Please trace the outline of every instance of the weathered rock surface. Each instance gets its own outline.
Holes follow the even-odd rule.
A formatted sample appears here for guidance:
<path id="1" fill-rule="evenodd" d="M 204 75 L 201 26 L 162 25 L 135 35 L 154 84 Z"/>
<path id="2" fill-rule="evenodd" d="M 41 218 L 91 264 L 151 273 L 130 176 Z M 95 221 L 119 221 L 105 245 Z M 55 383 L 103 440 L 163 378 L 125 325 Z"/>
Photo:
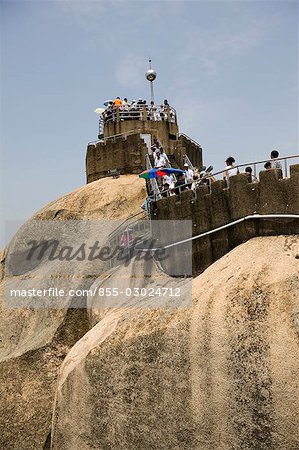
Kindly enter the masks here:
<path id="1" fill-rule="evenodd" d="M 49 287 L 69 265 L 45 260 L 30 267 L 7 273 L 7 250 L 1 253 L 0 282 L 0 448 L 12 450 L 49 449 L 51 439 L 54 450 L 158 449 L 239 450 L 297 450 L 299 446 L 299 353 L 298 236 L 255 238 L 229 253 L 193 281 L 193 305 L 188 305 L 186 280 L 175 280 L 160 272 L 156 266 L 146 267 L 145 263 L 133 261 L 126 267 L 113 268 L 103 279 L 104 266 L 87 262 L 74 268 L 77 275 L 69 280 L 73 288 L 114 286 L 120 288 L 150 285 L 143 274 L 149 272 L 161 286 L 180 286 L 184 295 L 175 309 L 171 302 L 162 303 L 153 298 L 120 297 L 112 304 L 110 298 L 102 298 L 101 304 L 94 298 L 87 303 L 88 309 L 66 309 L 76 298 L 66 297 L 59 308 L 9 308 L 5 300 L 5 290 L 12 282 L 15 287 Z M 32 219 L 56 223 L 71 219 L 122 219 L 138 211 L 144 197 L 144 182 L 135 176 L 123 176 L 118 179 L 103 179 L 89 184 L 49 204 L 35 215 Z M 24 242 L 23 235 L 34 233 L 26 223 L 18 234 L 16 241 Z M 13 254 L 12 264 L 24 250 L 21 244 Z"/>
<path id="2" fill-rule="evenodd" d="M 8 249 L 1 253 L 0 288 L 0 448 L 12 450 L 43 449 L 49 447 L 49 434 L 51 426 L 51 420 L 58 369 L 68 351 L 90 328 L 85 309 L 65 309 L 75 299 L 70 297 L 63 299 L 56 309 L 51 308 L 52 299 L 48 298 L 50 307 L 37 309 L 31 307 L 23 308 L 10 308 L 6 301 L 6 291 L 12 283 L 14 288 L 46 288 L 56 284 L 62 269 L 68 270 L 68 263 L 58 267 L 56 261 L 43 260 L 36 266 L 20 268 L 19 272 L 7 273 L 11 270 L 4 264 Z M 108 178 L 91 183 L 49 204 L 36 214 L 27 224 L 23 225 L 10 245 L 15 250 L 13 256 L 17 258 L 22 253 L 24 237 L 34 236 L 34 228 L 31 228 L 32 220 L 45 220 L 53 223 L 70 219 L 122 219 L 137 211 L 144 198 L 144 181 L 135 176 L 123 176 L 115 180 Z M 100 275 L 102 268 L 98 263 L 95 269 L 91 263 L 87 262 L 76 267 L 79 277 L 70 279 L 71 286 L 75 289 L 89 284 L 93 281 L 83 278 L 91 273 Z"/>
<path id="3" fill-rule="evenodd" d="M 143 308 L 148 299 L 134 307 L 134 299 L 127 300 L 128 308 L 124 306 L 100 312 L 92 307 L 90 313 L 94 322 L 99 321 L 70 351 L 61 368 L 58 383 L 52 433 L 53 450 L 126 449 L 186 449 L 209 450 L 214 449 L 297 450 L 299 446 L 299 308 L 298 284 L 299 254 L 298 238 L 280 236 L 253 239 L 238 247 L 215 263 L 193 281 L 193 306 L 175 309 L 166 308 L 152 309 Z"/>
<path id="4" fill-rule="evenodd" d="M 33 218 L 54 219 L 52 218 L 63 219 L 74 219 L 78 218 L 83 219 L 125 219 L 130 215 L 140 211 L 140 206 L 143 202 L 146 195 L 144 180 L 134 175 L 123 175 L 116 179 L 111 177 L 98 180 L 83 186 L 68 194 L 50 203 L 39 211 Z"/>

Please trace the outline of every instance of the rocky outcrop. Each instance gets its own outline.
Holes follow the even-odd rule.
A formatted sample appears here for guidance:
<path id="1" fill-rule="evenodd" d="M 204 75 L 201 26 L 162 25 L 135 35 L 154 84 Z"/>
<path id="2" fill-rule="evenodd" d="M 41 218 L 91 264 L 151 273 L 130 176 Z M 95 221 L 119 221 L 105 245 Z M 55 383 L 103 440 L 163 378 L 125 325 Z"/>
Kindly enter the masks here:
<path id="1" fill-rule="evenodd" d="M 144 182 L 135 176 L 125 176 L 117 179 L 108 178 L 91 183 L 51 203 L 41 210 L 27 223 L 23 225 L 6 250 L 1 255 L 0 286 L 0 390 L 0 448 L 12 450 L 43 449 L 49 448 L 52 413 L 58 369 L 69 350 L 90 328 L 86 310 L 86 299 L 80 298 L 81 303 L 77 305 L 78 298 L 70 296 L 62 299 L 53 298 L 41 299 L 48 302 L 38 306 L 39 299 L 22 299 L 22 305 L 12 305 L 7 296 L 9 287 L 24 289 L 45 288 L 59 284 L 62 274 L 67 275 L 69 269 L 68 262 L 62 263 L 46 260 L 36 261 L 30 266 L 21 267 L 23 242 L 36 238 L 35 224 L 51 224 L 53 228 L 65 221 L 70 221 L 68 231 L 73 237 L 77 236 L 76 224 L 80 223 L 85 219 L 91 223 L 97 219 L 121 219 L 138 210 L 144 196 Z M 99 264 L 86 263 L 72 268 L 77 277 L 72 276 L 69 281 L 74 289 L 91 285 L 93 278 L 101 273 L 103 267 Z M 102 239 L 110 231 L 107 225 L 102 234 Z M 66 309 L 72 304 L 82 308 Z M 53 300 L 60 301 L 53 307 Z M 68 280 L 63 280 L 65 286 Z M 84 239 L 88 239 L 85 233 Z"/>
<path id="2" fill-rule="evenodd" d="M 299 360 L 299 309 L 298 286 L 299 252 L 298 239 L 293 236 L 254 238 L 238 247 L 215 263 L 193 281 L 193 304 L 191 308 L 183 305 L 179 308 L 149 308 L 149 299 L 142 300 L 137 305 L 133 298 L 115 308 L 99 310 L 90 305 L 90 314 L 95 325 L 72 349 L 61 366 L 57 389 L 53 425 L 52 448 L 56 450 L 123 449 L 189 449 L 208 450 L 212 448 L 257 450 L 282 449 L 294 450 L 298 448 L 299 436 L 299 389 L 298 382 Z M 135 270 L 134 263 L 126 270 Z M 114 279 L 122 279 L 114 272 Z"/>
<path id="3" fill-rule="evenodd" d="M 47 205 L 22 227 L 7 249 L 1 254 L 0 277 L 0 448 L 12 450 L 50 449 L 55 450 L 128 449 L 192 449 L 297 450 L 299 445 L 299 422 L 298 379 L 299 359 L 298 238 L 292 235 L 251 239 L 221 258 L 193 281 L 193 300 L 190 304 L 190 280 L 167 276 L 154 261 L 133 259 L 129 264 L 107 270 L 107 264 L 89 261 L 70 267 L 67 261 L 34 260 L 28 267 L 21 264 L 26 239 L 35 237 L 40 225 L 50 223 L 54 229 L 67 221 L 69 238 L 76 239 L 83 232 L 86 243 L 92 238 L 93 224 L 108 218 L 96 236 L 104 241 L 110 231 L 108 224 L 138 211 L 144 196 L 144 182 L 135 176 L 125 176 L 115 180 L 108 178 L 93 182 Z M 75 288 L 91 288 L 95 293 L 94 297 L 69 295 L 55 304 L 50 297 L 39 307 L 26 299 L 19 309 L 7 301 L 7 290 L 10 286 L 47 288 L 61 279 Z M 181 297 L 177 299 L 142 296 L 96 297 L 99 288 L 112 287 L 133 289 L 146 286 L 177 287 L 181 288 Z"/>
<path id="4" fill-rule="evenodd" d="M 144 180 L 139 178 L 135 175 L 123 175 L 116 179 L 110 177 L 90 183 L 81 187 L 70 193 L 50 203 L 33 216 L 33 219 L 85 219 L 93 219 L 97 220 L 114 219 L 125 219 L 130 215 L 140 211 L 140 206 L 143 202 L 146 195 L 146 192 Z"/>

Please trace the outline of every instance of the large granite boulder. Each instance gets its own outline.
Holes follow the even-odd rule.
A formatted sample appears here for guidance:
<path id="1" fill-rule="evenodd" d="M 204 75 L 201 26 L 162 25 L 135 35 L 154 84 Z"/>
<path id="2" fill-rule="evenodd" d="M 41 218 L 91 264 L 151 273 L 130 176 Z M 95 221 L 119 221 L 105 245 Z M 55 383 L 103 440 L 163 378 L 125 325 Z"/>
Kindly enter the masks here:
<path id="1" fill-rule="evenodd" d="M 52 434 L 52 448 L 56 450 L 125 449 L 143 450 L 148 449 L 186 449 L 209 450 L 213 448 L 255 450 L 281 449 L 294 450 L 299 448 L 299 303 L 298 288 L 299 250 L 297 238 L 280 236 L 253 239 L 238 247 L 211 266 L 193 281 L 193 305 L 173 308 L 168 304 L 163 307 L 151 308 L 146 298 L 137 303 L 135 298 L 129 298 L 110 309 L 89 306 L 94 326 L 71 350 L 61 366 L 57 387 Z M 114 279 L 122 280 L 123 268 L 114 271 Z M 127 271 L 135 270 L 133 261 Z M 102 287 L 109 280 L 101 280 Z"/>
<path id="2" fill-rule="evenodd" d="M 144 181 L 135 176 L 123 176 L 117 179 L 108 178 L 93 182 L 47 205 L 22 227 L 5 250 L 1 252 L 0 277 L 0 380 L 0 448 L 12 450 L 47 449 L 50 444 L 50 434 L 52 414 L 58 369 L 69 350 L 90 328 L 86 307 L 86 298 L 68 295 L 64 298 L 50 297 L 22 297 L 13 302 L 8 294 L 10 288 L 19 289 L 45 289 L 56 285 L 70 286 L 74 289 L 88 287 L 105 269 L 102 263 L 85 261 L 76 264 L 70 272 L 70 262 L 36 258 L 29 263 L 24 260 L 25 243 L 31 239 L 36 239 L 41 227 L 45 226 L 47 232 L 65 229 L 69 238 L 79 238 L 78 230 L 82 224 L 90 224 L 88 235 L 84 234 L 84 240 L 92 239 L 91 224 L 107 220 L 105 226 L 101 225 L 101 237 L 103 241 L 114 225 L 112 219 L 123 219 L 139 210 L 144 197 Z M 69 305 L 81 307 L 69 309 Z"/>

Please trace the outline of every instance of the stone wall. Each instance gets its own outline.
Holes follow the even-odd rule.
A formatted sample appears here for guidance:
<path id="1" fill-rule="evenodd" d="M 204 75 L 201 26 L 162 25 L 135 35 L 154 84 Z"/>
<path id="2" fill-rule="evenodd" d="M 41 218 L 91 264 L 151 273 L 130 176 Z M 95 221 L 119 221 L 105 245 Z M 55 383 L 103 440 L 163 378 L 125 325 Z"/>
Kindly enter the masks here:
<path id="1" fill-rule="evenodd" d="M 212 184 L 210 194 L 208 186 L 201 186 L 196 191 L 196 196 L 190 191 L 185 191 L 179 196 L 170 197 L 159 200 L 154 206 L 153 218 L 161 220 L 192 220 L 193 237 L 200 234 L 252 214 L 272 214 L 276 213 L 289 214 L 299 214 L 299 165 L 293 165 L 291 169 L 290 178 L 282 179 L 281 170 L 271 170 L 260 172 L 260 183 L 250 183 L 246 175 L 242 174 L 231 177 L 229 189 L 226 186 L 225 181 L 219 180 Z M 282 219 L 258 220 L 247 221 L 193 241 L 192 256 L 193 271 L 194 275 L 200 273 L 213 262 L 241 243 L 255 236 L 261 236 L 299 233 L 299 221 L 295 219 Z M 169 234 L 169 242 L 179 240 L 173 230 Z M 181 259 L 185 256 L 181 255 Z"/>
<path id="2" fill-rule="evenodd" d="M 86 169 L 87 183 L 94 181 L 107 176 L 110 169 L 118 169 L 122 174 L 139 173 L 145 169 L 145 156 L 147 153 L 147 146 L 138 134 L 135 135 L 130 135 L 125 139 L 118 138 L 115 142 L 109 139 L 106 143 L 102 142 L 96 144 L 89 144 L 87 148 L 86 163 Z"/>
<path id="3" fill-rule="evenodd" d="M 124 120 L 117 122 L 118 121 L 111 122 L 105 125 L 104 130 L 104 135 L 105 139 L 111 136 L 133 132 L 144 134 L 150 134 L 154 137 L 158 138 L 162 144 L 166 152 L 175 145 L 173 140 L 169 139 L 169 135 L 176 136 L 179 131 L 177 124 L 173 122 L 163 121 L 135 120 Z"/>
<path id="4" fill-rule="evenodd" d="M 180 135 L 176 146 L 176 150 L 177 154 L 176 157 L 178 161 L 183 160 L 183 156 L 186 155 L 188 156 L 190 160 L 194 167 L 195 167 L 200 170 L 203 164 L 202 157 L 202 149 L 200 145 L 198 145 L 193 141 L 189 139 L 185 136 L 184 135 Z"/>
<path id="5" fill-rule="evenodd" d="M 156 128 L 149 128 L 136 130 L 136 134 L 132 134 L 125 137 L 119 137 L 115 140 L 108 140 L 88 145 L 86 159 L 86 169 L 87 183 L 94 181 L 107 176 L 109 169 L 115 169 L 119 170 L 121 174 L 138 173 L 145 169 L 145 156 L 147 153 L 147 148 L 145 142 L 140 137 L 140 133 L 151 134 L 152 138 L 152 143 L 154 138 L 158 138 L 162 144 L 167 154 L 173 154 L 178 167 L 182 168 L 184 163 L 183 156 L 187 155 L 195 167 L 202 167 L 202 148 L 181 135 L 177 140 L 169 138 L 169 125 L 176 125 L 168 122 L 152 122 L 156 124 Z M 128 123 L 134 121 L 127 121 Z M 141 124 L 147 122 L 140 122 Z"/>
<path id="6" fill-rule="evenodd" d="M 151 135 L 152 144 L 157 138 L 168 155 L 173 155 L 172 164 L 176 167 L 182 168 L 184 163 L 184 155 L 188 156 L 195 167 L 200 168 L 202 165 L 202 148 L 184 135 L 179 135 L 178 123 L 166 120 L 148 120 L 147 116 L 146 109 L 139 120 L 122 120 L 118 114 L 115 120 L 104 124 L 103 133 L 103 141 L 88 144 L 86 159 L 86 174 L 88 183 L 107 176 L 109 169 L 118 169 L 122 174 L 131 173 L 137 173 L 145 169 L 145 157 L 147 150 L 143 140 L 140 139 L 140 134 Z"/>

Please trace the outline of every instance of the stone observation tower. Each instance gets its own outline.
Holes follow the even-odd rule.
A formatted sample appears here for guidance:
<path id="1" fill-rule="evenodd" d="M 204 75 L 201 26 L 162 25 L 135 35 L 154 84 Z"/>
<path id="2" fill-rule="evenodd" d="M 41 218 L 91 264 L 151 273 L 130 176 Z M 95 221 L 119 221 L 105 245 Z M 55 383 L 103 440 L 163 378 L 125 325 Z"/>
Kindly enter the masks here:
<path id="1" fill-rule="evenodd" d="M 151 102 L 140 99 L 136 102 L 130 102 L 117 106 L 111 101 L 105 110 L 100 110 L 99 129 L 98 140 L 89 143 L 87 147 L 86 164 L 86 171 L 87 183 L 109 176 L 109 170 L 116 170 L 121 174 L 139 173 L 149 167 L 152 160 L 151 147 L 157 138 L 174 167 L 180 167 L 187 162 L 200 169 L 202 165 L 202 150 L 200 145 L 187 136 L 179 132 L 176 110 L 164 100 L 159 103 L 155 103 L 154 96 L 153 82 L 156 78 L 156 72 L 152 69 L 150 63 L 150 68 L 146 73 L 146 79 L 150 82 L 151 90 Z"/>

